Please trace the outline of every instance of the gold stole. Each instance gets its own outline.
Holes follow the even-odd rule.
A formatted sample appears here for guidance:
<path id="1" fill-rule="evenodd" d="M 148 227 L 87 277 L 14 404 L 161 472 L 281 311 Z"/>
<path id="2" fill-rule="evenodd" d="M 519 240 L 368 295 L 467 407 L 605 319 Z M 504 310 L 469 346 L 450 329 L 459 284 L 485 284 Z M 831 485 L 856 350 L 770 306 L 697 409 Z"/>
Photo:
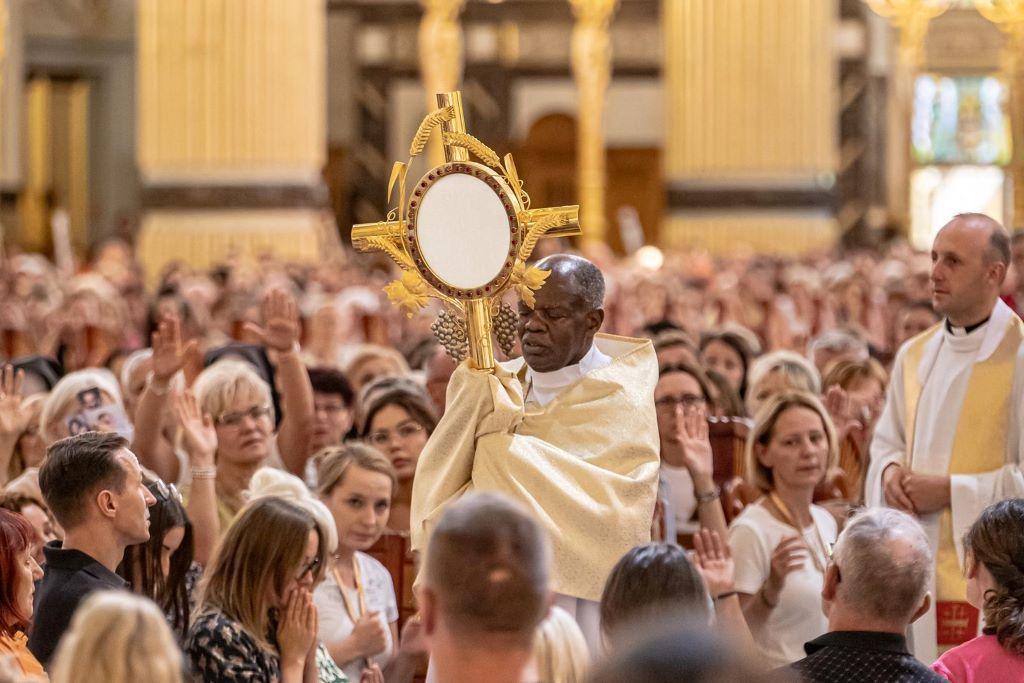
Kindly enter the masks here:
<path id="1" fill-rule="evenodd" d="M 1016 316 L 1012 316 L 996 351 L 987 359 L 973 364 L 958 421 L 948 470 L 950 474 L 973 474 L 1000 469 L 1005 462 L 1011 405 L 1010 398 L 1017 352 L 1024 337 L 1024 323 Z M 941 513 L 936 563 L 936 598 L 937 644 L 948 646 L 963 643 L 977 635 L 978 613 L 966 600 L 966 580 L 960 565 L 953 538 L 951 509 L 947 509 Z M 904 359 L 904 393 L 908 424 L 906 437 L 907 447 L 907 461 L 913 470 L 913 450 L 918 404 L 922 388 L 918 371 L 925 347 L 935 334 L 941 334 L 942 322 L 911 341 Z"/>

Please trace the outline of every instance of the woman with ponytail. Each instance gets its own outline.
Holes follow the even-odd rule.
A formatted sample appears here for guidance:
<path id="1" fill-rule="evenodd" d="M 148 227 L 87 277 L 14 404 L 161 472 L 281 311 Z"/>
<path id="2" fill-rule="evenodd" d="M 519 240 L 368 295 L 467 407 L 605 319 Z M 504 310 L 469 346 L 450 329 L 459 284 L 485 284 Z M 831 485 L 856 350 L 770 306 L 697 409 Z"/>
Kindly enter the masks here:
<path id="1" fill-rule="evenodd" d="M 954 683 L 967 683 L 989 681 L 1024 681 L 1024 498 L 1002 500 L 985 509 L 963 538 L 967 564 L 967 601 L 980 611 L 984 622 L 983 634 L 943 654 L 932 666 L 933 670 Z"/>

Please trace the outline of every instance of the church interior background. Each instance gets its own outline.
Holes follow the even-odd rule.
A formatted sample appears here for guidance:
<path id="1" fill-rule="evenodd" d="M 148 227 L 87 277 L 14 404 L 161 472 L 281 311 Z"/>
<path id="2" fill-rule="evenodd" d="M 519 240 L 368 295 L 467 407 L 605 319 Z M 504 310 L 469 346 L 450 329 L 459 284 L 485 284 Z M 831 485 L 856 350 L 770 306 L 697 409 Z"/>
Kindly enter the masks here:
<path id="1" fill-rule="evenodd" d="M 1024 214 L 1024 0 L 0 0 L 0 243 L 51 254 L 65 243 L 81 253 L 111 237 L 132 238 L 151 277 L 174 258 L 205 267 L 235 250 L 273 250 L 283 257 L 309 261 L 347 242 L 351 225 L 383 217 L 391 161 L 399 159 L 437 91 L 462 90 L 469 130 L 501 154 L 511 151 L 536 205 L 581 204 L 582 242 L 629 254 L 644 246 L 789 253 L 870 244 L 894 235 L 922 248 L 954 213 L 983 210 L 1013 228 Z M 439 144 L 408 171 L 416 178 L 440 152 Z"/>

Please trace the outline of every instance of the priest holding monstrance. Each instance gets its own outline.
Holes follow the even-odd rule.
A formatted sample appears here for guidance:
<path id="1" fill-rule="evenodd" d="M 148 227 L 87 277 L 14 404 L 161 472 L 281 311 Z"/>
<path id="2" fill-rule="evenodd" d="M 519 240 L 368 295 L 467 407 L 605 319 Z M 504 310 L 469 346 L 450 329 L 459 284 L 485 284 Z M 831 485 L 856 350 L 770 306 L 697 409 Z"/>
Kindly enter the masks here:
<path id="1" fill-rule="evenodd" d="M 445 506 L 471 490 L 503 493 L 533 512 L 549 533 L 553 552 L 552 578 L 559 605 L 575 616 L 593 649 L 599 642 L 598 602 L 606 579 L 617 559 L 637 545 L 649 542 L 658 479 L 658 436 L 653 397 L 657 376 L 656 358 L 650 341 L 602 335 L 604 283 L 600 271 L 585 258 L 553 255 L 528 268 L 525 261 L 540 237 L 578 233 L 578 207 L 532 210 L 509 155 L 502 166 L 496 154 L 465 131 L 457 92 L 438 96 L 439 107 L 421 125 L 441 127 L 447 161 L 423 177 L 406 205 L 403 197 L 387 222 L 355 227 L 352 238 L 357 247 L 385 250 L 405 272 L 387 291 L 390 298 L 413 312 L 431 295 L 442 299 L 449 307 L 434 326 L 447 349 L 468 354 L 449 382 L 445 413 L 420 457 L 414 481 L 411 517 L 412 548 L 421 551 Z M 492 324 L 501 345 L 510 351 L 514 333 L 520 340 L 523 358 L 495 364 L 492 349 Z M 511 286 L 519 294 L 518 313 L 501 301 L 500 294 Z M 404 185 L 405 165 L 396 164 L 391 181 Z M 469 162 L 469 151 L 484 163 Z"/>

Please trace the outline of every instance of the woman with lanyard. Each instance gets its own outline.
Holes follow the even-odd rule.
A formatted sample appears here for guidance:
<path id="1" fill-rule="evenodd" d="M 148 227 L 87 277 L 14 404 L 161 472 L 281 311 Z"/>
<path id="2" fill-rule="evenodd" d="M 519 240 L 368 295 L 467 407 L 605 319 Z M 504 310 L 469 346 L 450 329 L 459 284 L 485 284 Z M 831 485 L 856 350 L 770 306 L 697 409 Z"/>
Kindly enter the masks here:
<path id="1" fill-rule="evenodd" d="M 395 470 L 387 458 L 370 447 L 360 444 L 325 449 L 319 455 L 321 462 L 318 474 L 319 494 L 334 518 L 338 533 L 338 547 L 323 581 L 314 591 L 314 601 L 319 611 L 319 635 L 335 661 L 352 681 L 359 681 L 362 670 L 374 662 L 383 668 L 393 658 L 397 636 L 398 608 L 391 575 L 382 564 L 364 552 L 374 545 L 386 528 L 396 479 Z"/>
<path id="2" fill-rule="evenodd" d="M 820 597 L 830 553 L 838 532 L 835 520 L 827 510 L 812 504 L 814 489 L 837 459 L 836 437 L 828 413 L 818 398 L 808 393 L 786 393 L 775 396 L 761 407 L 747 441 L 747 478 L 765 494 L 757 503 L 748 506 L 730 526 L 730 541 L 735 563 L 735 583 L 747 622 L 768 666 L 781 667 L 805 656 L 803 644 L 827 632 L 827 621 L 822 611 Z"/>

